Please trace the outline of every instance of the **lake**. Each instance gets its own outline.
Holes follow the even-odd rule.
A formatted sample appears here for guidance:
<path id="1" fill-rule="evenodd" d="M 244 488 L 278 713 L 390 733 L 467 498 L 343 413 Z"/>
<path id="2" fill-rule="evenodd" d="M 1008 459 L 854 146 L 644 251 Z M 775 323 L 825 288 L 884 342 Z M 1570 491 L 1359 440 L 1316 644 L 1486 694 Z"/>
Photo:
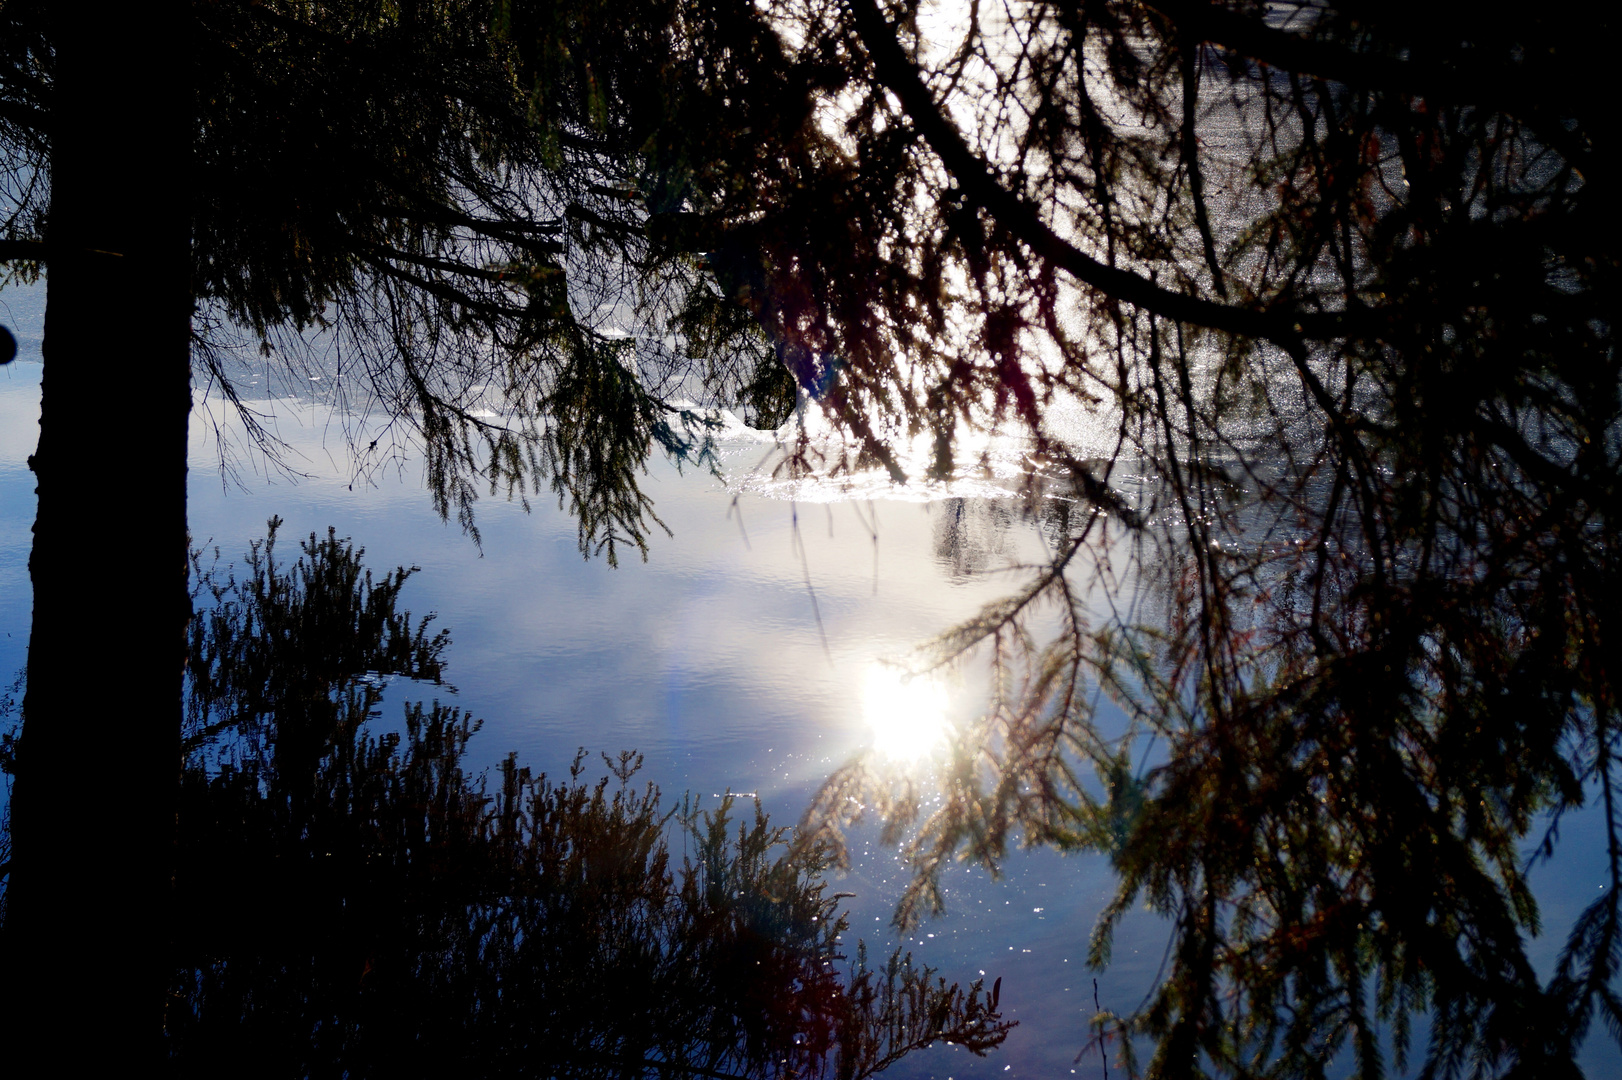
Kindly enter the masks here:
<path id="1" fill-rule="evenodd" d="M 382 467 L 355 475 L 344 426 L 358 421 L 327 405 L 328 387 L 266 375 L 251 397 L 287 446 L 280 469 L 246 444 L 201 385 L 191 428 L 190 519 L 194 545 L 236 564 L 273 515 L 284 518 L 281 552 L 291 559 L 297 539 L 332 527 L 365 548 L 371 569 L 418 565 L 402 604 L 451 632 L 446 689 L 397 682 L 385 692 L 384 724 L 408 701 L 441 696 L 485 721 L 469 752 L 474 766 L 492 767 L 509 752 L 537 770 L 563 775 L 578 750 L 644 753 L 642 776 L 671 796 L 753 792 L 778 824 L 793 823 L 833 768 L 873 744 L 912 747 L 973 712 L 984 697 L 983 671 L 932 686 L 898 684 L 881 666 L 1011 590 L 1020 577 L 1006 567 L 1042 560 L 1042 534 L 995 485 L 948 499 L 901 498 L 881 487 L 786 486 L 762 475 L 771 442 L 737 431 L 721 443 L 724 479 L 657 462 L 646 485 L 672 536 L 655 535 L 646 562 L 624 553 L 618 568 L 580 556 L 574 522 L 542 493 L 529 511 L 496 497 L 478 503 L 479 544 L 432 513 L 417 457 L 407 448 Z M 890 1074 L 906 1077 L 1103 1075 L 1097 1051 L 1082 1054 L 1096 1000 L 1123 1013 L 1142 1000 L 1162 962 L 1167 927 L 1146 913 L 1126 919 L 1107 971 L 1086 968 L 1087 934 L 1114 885 L 1102 856 L 1059 857 L 1048 850 L 1010 853 L 1000 879 L 960 866 L 946 876 L 948 910 L 902 940 L 888 922 L 907 871 L 873 833 L 853 833 L 854 867 L 832 886 L 849 894 L 850 943 L 860 936 L 880 958 L 899 943 L 950 981 L 1001 978 L 1004 1015 L 1020 1023 L 1002 1048 L 982 1060 L 946 1046 L 908 1056 Z M 24 664 L 30 606 L 27 568 L 33 481 L 26 468 L 37 417 L 43 287 L 0 292 L 0 319 L 16 331 L 23 352 L 0 376 L 0 674 L 9 680 Z M 1545 925 L 1559 935 L 1601 879 L 1596 822 L 1579 817 L 1565 824 L 1562 856 L 1541 873 Z M 1615 1074 L 1622 1065 L 1615 1044 L 1596 1032 L 1584 1056 L 1591 1075 Z M 898 711 L 921 726 L 898 734 L 888 726 Z M 1559 943 L 1551 936 L 1537 957 L 1547 970 Z M 928 782 L 928 755 L 906 766 Z M 129 482 L 114 460 L 105 483 Z"/>

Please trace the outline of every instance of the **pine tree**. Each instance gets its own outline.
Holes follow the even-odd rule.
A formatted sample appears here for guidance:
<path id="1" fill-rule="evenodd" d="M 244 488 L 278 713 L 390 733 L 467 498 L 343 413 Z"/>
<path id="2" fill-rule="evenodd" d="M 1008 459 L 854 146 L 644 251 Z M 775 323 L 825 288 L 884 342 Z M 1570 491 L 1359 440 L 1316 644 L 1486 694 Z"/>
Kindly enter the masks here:
<path id="1" fill-rule="evenodd" d="M 974 426 L 1029 440 L 1029 492 L 1047 503 L 1053 567 L 1009 600 L 947 635 L 930 663 L 993 645 L 1004 686 L 919 835 L 914 915 L 959 852 L 994 864 L 1012 838 L 1110 850 L 1124 885 L 1175 919 L 1178 947 L 1157 999 L 1125 1031 L 1153 1035 L 1156 1074 L 1312 1072 L 1344 1048 L 1368 1076 L 1383 1070 L 1382 1024 L 1401 1058 L 1411 1017 L 1430 1017 L 1426 1063 L 1442 1073 L 1567 1070 L 1595 1015 L 1622 1016 L 1610 983 L 1622 958 L 1622 846 L 1614 806 L 1618 431 L 1616 118 L 1604 105 L 1611 24 L 1603 11 L 1524 12 L 1464 26 L 1410 5 L 1203 0 L 972 3 L 956 22 L 913 0 L 544 6 L 196 5 L 157 38 L 192 36 L 190 184 L 193 258 L 188 293 L 276 349 L 330 321 L 371 365 L 378 386 L 419 422 L 441 510 L 470 520 L 475 485 L 552 485 L 582 520 L 582 544 L 642 542 L 653 510 L 634 484 L 655 446 L 680 451 L 701 435 L 671 425 L 649 372 L 690 381 L 769 424 L 810 403 L 842 438 L 791 446 L 790 468 L 883 468 L 898 484 L 957 473 L 961 433 Z M 1608 889 L 1580 919 L 1552 983 L 1532 973 L 1521 935 L 1538 924 L 1519 848 L 1540 815 L 1573 810 L 1598 790 L 1609 834 Z M 106 101 L 123 75 L 75 89 L 72 34 L 34 6 L 9 3 L 0 129 L 20 184 L 57 123 L 54 90 Z M 565 279 L 633 280 L 650 290 L 643 345 L 616 344 L 574 315 Z M 481 423 L 459 377 L 476 356 L 512 358 L 499 383 L 525 422 L 516 433 Z M 46 243 L 53 260 L 120 251 L 116 237 L 79 239 L 53 141 Z M 92 510 L 63 505 L 46 482 L 56 449 L 50 374 L 40 473 L 42 533 L 93 544 Z M 882 778 L 842 772 L 810 819 L 834 835 L 853 786 L 881 796 Z M 32 663 L 65 695 L 66 649 L 37 629 Z M 21 198 L 7 254 L 27 253 L 39 209 Z M 1024 632 L 1030 613 L 1055 604 L 1061 637 L 1041 644 Z M 99 415 L 85 427 L 104 451 L 129 416 Z M 1094 599 L 1127 581 L 1136 597 L 1101 616 Z M 1150 769 L 1134 755 L 1151 735 L 1166 761 Z M 105 599 L 121 610 L 169 610 L 156 600 Z M 1098 709 L 1113 697 L 1129 725 L 1112 729 Z M 905 791 L 889 801 L 897 820 L 914 810 Z"/>
<path id="2" fill-rule="evenodd" d="M 40 446 L 31 459 L 40 496 L 31 569 L 35 603 L 6 878 L 7 1019 L 42 1045 L 79 1043 L 74 999 L 97 1016 L 104 1035 L 86 1048 L 85 1069 L 105 1072 L 155 1053 L 161 1008 L 187 618 L 185 480 L 193 363 L 230 398 L 229 340 L 243 334 L 272 362 L 296 363 L 314 336 L 337 341 L 426 451 L 435 505 L 475 533 L 471 508 L 481 486 L 520 497 L 549 488 L 579 516 L 584 552 L 642 548 L 656 519 L 636 480 L 651 452 L 700 452 L 705 418 L 671 413 L 613 329 L 576 316 L 570 299 L 619 300 L 647 245 L 635 192 L 641 119 L 625 111 L 604 73 L 635 44 L 654 61 L 663 26 L 657 6 L 591 36 L 604 7 L 530 7 L 494 15 L 487 3 L 59 5 L 17 0 L 0 9 L 0 135 L 9 203 L 1 254 L 23 275 L 45 270 L 48 298 Z M 115 790 L 99 800 L 62 798 L 58 788 L 87 751 L 122 763 Z M 83 571 L 112 557 L 119 568 L 88 591 Z M 104 619 L 108 649 L 90 653 L 87 628 Z M 85 838 L 106 835 L 101 858 L 84 858 Z"/>

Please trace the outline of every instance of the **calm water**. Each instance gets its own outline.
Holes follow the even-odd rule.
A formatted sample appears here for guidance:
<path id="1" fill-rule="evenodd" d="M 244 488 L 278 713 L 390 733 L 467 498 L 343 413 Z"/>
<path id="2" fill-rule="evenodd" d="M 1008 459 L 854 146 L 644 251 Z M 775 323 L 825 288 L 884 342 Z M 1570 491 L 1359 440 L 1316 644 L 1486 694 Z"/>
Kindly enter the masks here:
<path id="1" fill-rule="evenodd" d="M 915 501 L 855 498 L 833 490 L 787 492 L 748 478 L 769 447 L 741 436 L 726 443 L 724 459 L 733 487 L 702 473 L 655 464 L 647 487 L 674 536 L 654 538 L 647 563 L 623 556 L 618 570 L 579 555 L 574 523 L 543 495 L 529 512 L 496 498 L 478 505 L 482 547 L 433 515 L 415 456 L 357 478 L 346 450 L 345 418 L 321 402 L 331 387 L 266 379 L 258 389 L 297 478 L 227 438 L 227 470 L 206 408 L 194 415 L 190 483 L 193 542 L 236 562 L 273 514 L 285 519 L 282 550 L 291 561 L 299 538 L 332 526 L 364 547 L 371 568 L 418 565 L 403 604 L 452 631 L 448 673 L 456 704 L 486 721 L 472 748 L 473 765 L 491 765 L 510 751 L 536 769 L 564 774 L 577 749 L 644 752 L 644 774 L 670 795 L 753 791 L 778 823 L 792 823 L 830 770 L 864 747 L 894 735 L 874 723 L 874 702 L 884 700 L 877 660 L 898 656 L 1012 587 L 1017 577 L 998 568 L 1042 558 L 1042 540 L 1008 500 Z M 926 922 L 905 944 L 951 981 L 1001 977 L 1005 1017 L 1021 1022 L 1002 1049 L 982 1061 L 945 1047 L 914 1055 L 892 1071 L 901 1076 L 1101 1076 L 1097 1052 L 1076 1063 L 1094 1007 L 1093 974 L 1085 969 L 1086 936 L 1113 883 L 1103 858 L 1012 854 L 1000 882 L 961 868 L 948 877 L 948 914 Z M 7 679 L 23 665 L 30 608 L 26 565 L 33 512 L 32 477 L 23 464 L 36 436 L 43 289 L 0 293 L 0 319 L 17 331 L 23 355 L 0 375 L 0 673 Z M 850 893 L 851 933 L 882 958 L 897 941 L 888 921 L 905 874 L 892 851 L 858 836 L 859 864 L 833 887 Z M 1153 982 L 1165 942 L 1164 928 L 1147 915 L 1126 922 L 1117 940 L 1114 965 L 1096 978 L 1104 1007 L 1130 1011 Z M 1567 824 L 1565 855 L 1544 877 L 1545 925 L 1560 935 L 1600 880 L 1597 829 L 1581 820 Z M 970 715 L 984 693 L 971 670 L 958 682 L 911 694 L 911 710 L 932 723 Z M 1588 1042 L 1590 1076 L 1616 1074 L 1622 1060 L 1602 1035 Z M 404 702 L 448 691 L 400 684 L 390 690 L 385 723 Z M 1550 939 L 1539 959 L 1551 963 L 1559 942 Z"/>

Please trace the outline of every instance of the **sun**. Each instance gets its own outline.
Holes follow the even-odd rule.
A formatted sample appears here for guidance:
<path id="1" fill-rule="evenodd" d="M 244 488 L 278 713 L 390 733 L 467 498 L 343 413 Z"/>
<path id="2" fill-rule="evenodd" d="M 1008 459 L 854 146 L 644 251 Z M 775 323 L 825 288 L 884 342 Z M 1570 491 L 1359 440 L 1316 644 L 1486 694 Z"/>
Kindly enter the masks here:
<path id="1" fill-rule="evenodd" d="M 917 760 L 943 743 L 946 732 L 948 695 L 945 686 L 929 675 L 911 675 L 891 665 L 873 664 L 868 668 L 864 688 L 864 711 L 874 736 L 874 749 L 891 759 L 906 762 Z"/>

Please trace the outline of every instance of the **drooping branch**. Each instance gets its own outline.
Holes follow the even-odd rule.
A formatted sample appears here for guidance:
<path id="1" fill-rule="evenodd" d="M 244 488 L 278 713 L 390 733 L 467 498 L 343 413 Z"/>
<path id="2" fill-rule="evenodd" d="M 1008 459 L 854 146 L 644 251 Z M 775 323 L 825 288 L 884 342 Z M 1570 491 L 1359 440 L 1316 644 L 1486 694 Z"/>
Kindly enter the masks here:
<path id="1" fill-rule="evenodd" d="M 1003 186 L 983 159 L 970 148 L 953 122 L 945 116 L 873 0 L 847 0 L 858 34 L 872 62 L 878 82 L 897 96 L 906 114 L 968 199 L 985 210 L 1035 253 L 1081 282 L 1120 302 L 1173 321 L 1273 343 L 1289 352 L 1300 353 L 1304 341 L 1326 341 L 1344 337 L 1357 328 L 1348 314 L 1244 308 L 1170 290 L 1135 273 L 1101 262 L 1057 234 L 1028 200 Z"/>

